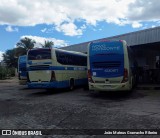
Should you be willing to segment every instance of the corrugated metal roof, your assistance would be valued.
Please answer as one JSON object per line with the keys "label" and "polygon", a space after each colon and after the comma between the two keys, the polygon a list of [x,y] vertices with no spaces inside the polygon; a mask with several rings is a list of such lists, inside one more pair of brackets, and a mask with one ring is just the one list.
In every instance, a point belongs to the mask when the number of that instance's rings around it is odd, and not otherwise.
{"label": "corrugated metal roof", "polygon": [[[111,37],[104,38],[95,40],[92,41],[107,40],[126,40],[126,41],[129,46],[133,46],[138,45],[151,43],[160,42],[160,25],[159,27],[151,28],[139,31],[128,33],[124,34]],[[69,46],[61,48],[62,49],[70,50],[73,51],[86,52],[87,50],[87,46],[89,42],[92,42],[90,41],[88,42],[86,42],[82,43]]]}

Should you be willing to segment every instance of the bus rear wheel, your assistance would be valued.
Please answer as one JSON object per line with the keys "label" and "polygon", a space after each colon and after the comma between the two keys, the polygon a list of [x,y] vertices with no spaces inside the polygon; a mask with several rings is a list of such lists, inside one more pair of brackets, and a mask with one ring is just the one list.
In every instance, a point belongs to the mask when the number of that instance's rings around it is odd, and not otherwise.
{"label": "bus rear wheel", "polygon": [[71,79],[70,82],[69,90],[73,91],[71,90],[73,90],[75,86],[74,85],[74,79]]}

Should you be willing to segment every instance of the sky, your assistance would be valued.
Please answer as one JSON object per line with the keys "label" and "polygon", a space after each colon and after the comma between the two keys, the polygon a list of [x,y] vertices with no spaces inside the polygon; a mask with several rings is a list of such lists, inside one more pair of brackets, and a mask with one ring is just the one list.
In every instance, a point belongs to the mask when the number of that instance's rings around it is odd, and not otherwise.
{"label": "sky", "polygon": [[36,41],[37,45],[43,44],[45,40],[53,41],[55,47],[62,47],[76,44],[94,40],[107,37],[123,34],[136,31],[155,27],[160,25],[160,0],[31,0],[0,0],[0,62],[2,59],[2,55],[6,50],[15,48],[17,43],[24,37],[28,37]]}

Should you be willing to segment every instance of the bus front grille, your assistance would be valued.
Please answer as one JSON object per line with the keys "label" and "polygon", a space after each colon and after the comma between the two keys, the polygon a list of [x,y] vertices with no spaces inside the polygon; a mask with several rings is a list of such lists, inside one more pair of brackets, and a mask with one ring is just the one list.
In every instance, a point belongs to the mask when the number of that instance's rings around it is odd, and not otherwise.
{"label": "bus front grille", "polygon": [[95,83],[105,83],[105,81],[95,81]]}

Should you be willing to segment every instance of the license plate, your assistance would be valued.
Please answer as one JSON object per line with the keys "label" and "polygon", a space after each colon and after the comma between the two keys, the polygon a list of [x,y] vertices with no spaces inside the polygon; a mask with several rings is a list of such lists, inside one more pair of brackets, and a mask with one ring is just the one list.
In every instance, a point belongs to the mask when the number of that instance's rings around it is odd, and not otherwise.
{"label": "license plate", "polygon": [[102,87],[107,88],[111,88],[113,86],[109,85],[105,85]]}

